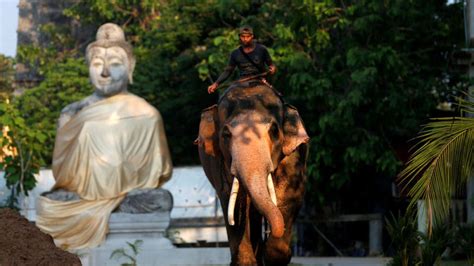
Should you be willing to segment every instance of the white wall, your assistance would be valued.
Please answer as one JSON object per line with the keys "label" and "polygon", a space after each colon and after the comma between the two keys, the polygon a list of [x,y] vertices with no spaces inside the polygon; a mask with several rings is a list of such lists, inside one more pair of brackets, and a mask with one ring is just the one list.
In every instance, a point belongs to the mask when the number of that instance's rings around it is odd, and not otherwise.
{"label": "white wall", "polygon": [[[171,192],[173,196],[174,206],[171,213],[171,218],[219,217],[222,217],[222,211],[218,202],[215,191],[207,179],[201,166],[188,166],[184,167],[174,167],[172,177],[163,187]],[[20,197],[20,206],[23,210],[23,214],[31,221],[35,221],[36,217],[36,210],[35,206],[37,197],[42,193],[51,189],[54,184],[54,178],[51,169],[43,169],[36,177],[38,182],[35,188],[29,193],[30,197]],[[4,202],[10,194],[10,190],[6,188],[5,181],[3,177],[4,173],[0,170],[0,203]]]}

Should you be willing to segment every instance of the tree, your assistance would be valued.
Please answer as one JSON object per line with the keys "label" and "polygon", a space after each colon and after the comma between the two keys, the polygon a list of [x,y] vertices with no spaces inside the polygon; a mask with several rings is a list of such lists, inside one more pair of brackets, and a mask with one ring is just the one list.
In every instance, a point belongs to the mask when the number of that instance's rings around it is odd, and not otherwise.
{"label": "tree", "polygon": [[[402,162],[398,151],[405,149],[407,140],[414,136],[423,122],[433,113],[438,102],[444,101],[462,75],[451,68],[449,57],[463,41],[461,16],[462,5],[447,5],[445,1],[431,1],[427,7],[425,1],[365,1],[331,2],[298,2],[281,9],[281,15],[287,11],[295,16],[269,16],[281,23],[292,38],[286,39],[281,34],[271,46],[278,51],[286,48],[286,53],[277,62],[283,75],[278,76],[276,84],[280,84],[289,100],[298,107],[312,137],[309,166],[310,174],[309,189],[312,199],[322,205],[332,203],[347,212],[362,212],[383,211],[383,200],[391,191],[390,183],[401,168]],[[272,25],[275,31],[282,26]]]}
{"label": "tree", "polygon": [[14,69],[13,70],[14,60],[11,58],[0,54],[0,101],[3,101],[8,98],[13,91]]}
{"label": "tree", "polygon": [[4,129],[0,135],[0,146],[2,151],[10,151],[7,153],[3,154],[0,163],[0,167],[4,172],[4,177],[6,180],[6,186],[11,189],[11,194],[7,201],[7,205],[12,208],[17,207],[17,196],[21,194],[28,195],[28,191],[32,190],[36,184],[35,174],[39,172],[40,167],[43,163],[41,153],[43,148],[41,144],[46,140],[47,136],[42,133],[39,129],[29,127],[21,116],[19,111],[7,102],[0,102],[0,128]]}
{"label": "tree", "polygon": [[[462,21],[462,4],[447,5],[446,1],[439,0],[385,1],[373,0],[351,1],[284,1],[163,1],[119,0],[115,1],[83,0],[64,12],[89,29],[97,29],[99,25],[111,21],[122,26],[133,45],[138,63],[131,91],[147,100],[159,109],[163,117],[173,159],[176,165],[198,163],[198,156],[192,142],[197,135],[200,110],[216,102],[216,95],[208,96],[206,87],[217,78],[227,62],[230,51],[238,46],[237,28],[245,23],[253,26],[258,41],[267,46],[279,70],[271,80],[277,89],[283,92],[287,101],[298,108],[311,137],[309,162],[308,199],[321,210],[323,206],[334,205],[348,212],[364,212],[381,210],[385,207],[370,204],[379,202],[390,193],[390,183],[402,166],[398,153],[419,130],[419,125],[434,113],[438,102],[445,101],[460,77],[450,66],[450,55],[463,40]],[[25,120],[32,124],[38,122],[45,129],[50,140],[55,136],[54,124],[60,109],[64,106],[90,92],[82,51],[61,31],[57,35],[49,29],[61,47],[54,46],[33,54],[42,61],[41,71],[45,81],[14,104],[24,111]],[[52,153],[52,142],[48,142],[46,152]],[[90,41],[94,38],[91,30]]]}

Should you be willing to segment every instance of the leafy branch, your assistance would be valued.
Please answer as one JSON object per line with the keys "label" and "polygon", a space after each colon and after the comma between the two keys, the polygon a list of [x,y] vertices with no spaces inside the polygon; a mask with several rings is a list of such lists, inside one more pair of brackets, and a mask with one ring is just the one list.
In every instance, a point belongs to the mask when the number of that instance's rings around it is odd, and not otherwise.
{"label": "leafy branch", "polygon": [[[451,117],[449,118],[438,118],[432,119],[432,122],[428,123],[418,137],[419,141],[418,147],[408,162],[406,167],[400,174],[399,180],[404,186],[404,188],[409,190],[408,195],[412,197],[410,204],[410,208],[415,208],[417,200],[426,200],[428,219],[428,234],[432,233],[434,224],[440,223],[447,217],[452,197],[458,189],[462,188],[470,177],[474,168],[474,118],[470,117]],[[463,112],[471,113],[474,109],[474,103],[461,99],[459,104]]]}
{"label": "leafy branch", "polygon": [[0,169],[4,170],[7,187],[12,190],[7,205],[10,207],[17,207],[17,197],[21,194],[28,195],[28,191],[32,190],[36,184],[35,174],[39,174],[39,169],[43,162],[41,155],[43,144],[47,140],[47,135],[40,130],[33,127],[28,126],[25,122],[24,118],[20,116],[20,111],[7,101],[0,103],[0,128],[4,129],[0,137],[0,145],[5,153],[0,159]]}
{"label": "leafy branch", "polygon": [[133,254],[129,254],[127,250],[124,248],[115,249],[112,253],[110,257],[110,259],[115,259],[117,260],[124,257],[131,261],[129,262],[131,263],[123,263],[120,265],[125,266],[133,266],[137,265],[137,257],[140,251],[140,247],[142,246],[143,242],[143,240],[135,240],[133,244],[127,241],[126,243],[131,250]]}

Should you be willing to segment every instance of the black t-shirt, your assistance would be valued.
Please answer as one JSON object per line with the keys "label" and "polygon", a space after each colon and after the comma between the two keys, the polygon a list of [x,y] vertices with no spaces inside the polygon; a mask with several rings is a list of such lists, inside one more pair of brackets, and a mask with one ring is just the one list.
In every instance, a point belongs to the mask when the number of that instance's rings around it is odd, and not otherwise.
{"label": "black t-shirt", "polygon": [[260,44],[256,43],[253,51],[247,54],[250,58],[258,67],[258,68],[253,65],[242,53],[241,49],[235,49],[231,54],[229,62],[229,66],[237,66],[239,70],[240,78],[259,74],[265,71],[265,63],[268,67],[273,63],[266,47]]}

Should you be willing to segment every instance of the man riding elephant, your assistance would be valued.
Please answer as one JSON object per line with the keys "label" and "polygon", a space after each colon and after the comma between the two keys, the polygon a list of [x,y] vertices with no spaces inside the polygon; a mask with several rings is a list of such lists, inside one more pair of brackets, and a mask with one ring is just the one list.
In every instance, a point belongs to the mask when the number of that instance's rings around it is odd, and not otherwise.
{"label": "man riding elephant", "polygon": [[[233,72],[236,66],[238,67],[241,80],[245,79],[263,83],[270,86],[263,76],[267,73],[264,65],[268,66],[268,73],[273,75],[276,71],[276,68],[266,47],[256,42],[254,39],[253,29],[247,25],[239,29],[239,38],[241,46],[232,52],[227,66],[224,71],[214,83],[208,87],[208,93],[210,94],[214,92],[220,84],[226,80]],[[255,79],[251,78],[255,76]]]}
{"label": "man riding elephant", "polygon": [[[222,81],[228,78],[237,65],[241,78],[221,94],[217,104],[203,110],[199,127],[199,135],[195,142],[198,146],[198,151],[202,165],[208,179],[213,186],[219,198],[224,215],[231,257],[231,265],[287,265],[291,260],[292,253],[290,245],[293,225],[304,200],[306,177],[306,165],[309,138],[296,108],[286,103],[281,96],[263,77],[268,73],[273,74],[276,69],[266,48],[253,41],[253,30],[249,27],[242,27],[239,34],[242,46],[232,52],[228,66],[215,83],[208,87],[208,92],[213,93]],[[264,231],[263,218],[268,222],[269,227]],[[265,71],[265,64],[269,70]]]}

